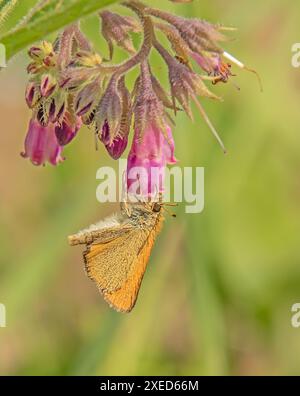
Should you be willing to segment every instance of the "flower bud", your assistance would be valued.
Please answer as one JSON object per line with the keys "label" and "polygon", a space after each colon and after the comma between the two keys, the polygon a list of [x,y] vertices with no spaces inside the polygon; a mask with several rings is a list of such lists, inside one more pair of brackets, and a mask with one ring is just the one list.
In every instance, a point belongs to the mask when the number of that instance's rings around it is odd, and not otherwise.
{"label": "flower bud", "polygon": [[133,109],[134,115],[134,127],[136,131],[139,131],[140,135],[140,139],[142,140],[145,131],[149,126],[150,122],[153,127],[166,133],[165,129],[166,121],[166,115],[163,102],[159,98],[155,91],[153,84],[153,80],[148,63],[144,61],[141,66],[141,75],[140,75],[136,90],[136,96]]}
{"label": "flower bud", "polygon": [[102,131],[100,139],[104,144],[110,156],[115,160],[119,159],[124,152],[127,147],[128,141],[128,135],[115,137],[113,141],[111,142],[109,126],[107,122],[105,122]]}
{"label": "flower bud", "polygon": [[137,21],[134,18],[121,16],[115,13],[104,11],[100,13],[102,21],[102,35],[106,40],[109,46],[110,60],[112,59],[113,55],[113,41],[120,47],[131,54],[133,54],[136,52],[131,38],[129,34],[131,32],[136,32],[136,33],[141,31],[141,27]]}
{"label": "flower bud", "polygon": [[41,61],[41,62],[48,56],[54,56],[54,51],[53,47],[51,43],[46,41],[41,41],[43,42],[39,45],[36,45],[31,47],[28,52],[28,55],[35,61]]}
{"label": "flower bud", "polygon": [[59,124],[63,121],[67,107],[67,98],[68,96],[66,92],[62,90],[57,90],[53,96],[52,95],[50,104],[49,113],[49,120],[54,123],[58,122]]}
{"label": "flower bud", "polygon": [[79,91],[75,99],[75,110],[77,115],[81,117],[87,113],[89,113],[94,109],[96,105],[99,101],[101,96],[101,88],[99,80],[96,80],[91,83],[87,84],[81,91]]}
{"label": "flower bud", "polygon": [[34,108],[37,103],[40,99],[41,95],[40,94],[40,90],[38,85],[34,82],[29,82],[26,88],[25,98],[27,104],[30,109]]}
{"label": "flower bud", "polygon": [[75,66],[80,67],[94,67],[99,65],[102,63],[102,59],[100,55],[99,54],[87,51],[81,51],[77,53],[76,54],[74,64]]}
{"label": "flower bud", "polygon": [[208,89],[200,76],[192,71],[188,66],[181,62],[177,59],[172,57],[166,49],[159,44],[156,44],[156,48],[164,59],[168,66],[169,72],[169,78],[171,89],[172,96],[173,100],[174,109],[176,112],[176,98],[181,105],[190,117],[193,118],[192,112],[190,106],[190,99],[194,99],[197,95],[216,99],[220,98],[215,95]]}
{"label": "flower bud", "polygon": [[76,90],[83,86],[94,79],[97,74],[99,74],[99,71],[92,68],[76,67],[71,67],[65,71],[61,74],[59,83],[59,87],[64,89],[67,90]]}
{"label": "flower bud", "polygon": [[66,113],[66,115],[62,123],[61,124],[57,124],[55,128],[55,134],[59,144],[62,146],[64,146],[70,143],[74,138],[81,127],[82,123],[80,118],[79,117],[75,117],[69,113]]}
{"label": "flower bud", "polygon": [[31,62],[27,67],[27,73],[30,74],[37,74],[43,67],[44,66],[37,64],[39,63],[33,62]]}
{"label": "flower bud", "polygon": [[173,104],[169,96],[160,83],[152,74],[151,76],[152,82],[152,86],[155,93],[164,106],[165,107],[169,109],[173,109]]}
{"label": "flower bud", "polygon": [[179,31],[181,36],[192,51],[196,52],[200,54],[202,50],[203,51],[209,51],[221,53],[223,52],[219,45],[220,40],[225,42],[226,38],[221,32],[220,26],[211,24],[207,21],[201,20],[194,18],[186,18],[170,14],[170,13],[162,11],[155,9],[148,9],[148,13],[159,18],[164,20],[174,27]]}
{"label": "flower bud", "polygon": [[53,94],[57,86],[57,81],[55,77],[50,74],[46,74],[42,76],[41,80],[40,89],[41,95],[45,98],[47,98]]}
{"label": "flower bud", "polygon": [[117,79],[114,75],[110,81],[106,90],[100,102],[99,106],[95,115],[96,130],[101,133],[105,123],[108,123],[109,127],[110,135],[110,144],[112,144],[115,138],[118,134],[120,128],[122,116],[122,102],[120,94],[118,90],[118,83]]}
{"label": "flower bud", "polygon": [[169,76],[171,87],[173,97],[176,98],[188,114],[192,117],[192,113],[189,104],[189,100],[197,96],[208,97],[214,99],[220,99],[208,89],[203,81],[199,75],[193,72],[187,67],[179,62],[175,60],[175,63],[170,64],[169,71]]}

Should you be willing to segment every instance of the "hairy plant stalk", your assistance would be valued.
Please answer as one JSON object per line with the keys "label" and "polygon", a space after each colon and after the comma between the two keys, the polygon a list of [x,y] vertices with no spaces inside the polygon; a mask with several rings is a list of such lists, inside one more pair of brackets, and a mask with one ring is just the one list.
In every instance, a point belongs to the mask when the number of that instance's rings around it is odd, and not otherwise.
{"label": "hairy plant stalk", "polygon": [[21,20],[16,26],[16,27],[11,30],[10,32],[13,32],[21,28],[22,27],[26,26],[26,24],[30,23],[30,22],[34,16],[43,10],[51,1],[52,0],[39,0],[36,5],[31,8],[27,14]]}
{"label": "hairy plant stalk", "polygon": [[145,7],[145,13],[148,15],[150,15],[165,21],[171,24],[172,25],[176,26],[177,21],[177,17],[169,13],[158,9],[147,7]]}
{"label": "hairy plant stalk", "polygon": [[0,27],[15,7],[18,4],[19,0],[2,0],[0,3]]}
{"label": "hairy plant stalk", "polygon": [[74,24],[74,36],[79,45],[80,49],[86,51],[91,51],[91,45],[90,43],[81,31],[79,27],[79,22],[76,24]]}
{"label": "hairy plant stalk", "polygon": [[63,30],[65,31],[61,34],[60,43],[60,48],[57,62],[61,70],[62,70],[70,63],[72,56],[72,44],[75,33],[76,24],[75,26],[74,24]]}

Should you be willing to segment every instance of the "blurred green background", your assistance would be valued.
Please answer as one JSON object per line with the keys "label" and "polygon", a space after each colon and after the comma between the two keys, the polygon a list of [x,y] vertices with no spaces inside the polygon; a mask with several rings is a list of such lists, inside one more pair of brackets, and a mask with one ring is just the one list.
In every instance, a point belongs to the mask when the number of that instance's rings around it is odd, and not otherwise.
{"label": "blurred green background", "polygon": [[[300,301],[300,158],[299,154],[300,102],[300,70],[291,67],[291,45],[300,41],[300,3],[277,0],[212,0],[195,0],[193,4],[176,5],[164,0],[151,3],[182,15],[198,17],[236,27],[238,31],[229,35],[235,38],[224,45],[228,51],[260,72],[264,85],[264,94],[260,92],[254,76],[236,69],[238,76],[234,81],[241,87],[240,93],[231,85],[219,85],[212,90],[225,98],[224,104],[204,101],[204,106],[225,141],[229,154],[225,157],[197,112],[194,124],[184,115],[179,115],[174,133],[177,145],[176,154],[182,166],[204,166],[206,174],[205,211],[198,215],[186,215],[182,206],[177,209],[178,219],[168,218],[153,252],[136,307],[130,315],[121,315],[110,310],[84,273],[81,248],[69,248],[66,236],[114,211],[117,205],[96,203],[96,170],[103,165],[115,165],[102,148],[96,153],[92,133],[84,128],[66,151],[67,161],[59,167],[36,168],[20,157],[30,114],[24,101],[26,54],[18,54],[0,74],[0,115],[1,119],[0,154],[0,302],[7,306],[7,327],[0,329],[0,374],[13,375],[257,375],[300,374],[300,330],[291,326],[291,306]],[[106,55],[106,47],[99,35],[97,17],[89,17],[81,25],[101,52]],[[153,56],[154,72],[165,74],[163,63]],[[32,1],[24,0],[21,7],[30,7]],[[119,51],[115,60],[124,59],[124,53]],[[21,11],[19,7],[14,13],[16,20]]]}

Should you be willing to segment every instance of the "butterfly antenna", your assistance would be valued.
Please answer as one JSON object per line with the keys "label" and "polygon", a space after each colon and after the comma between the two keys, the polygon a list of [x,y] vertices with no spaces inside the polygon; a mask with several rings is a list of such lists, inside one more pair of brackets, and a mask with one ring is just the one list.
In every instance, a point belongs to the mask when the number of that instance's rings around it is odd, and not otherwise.
{"label": "butterfly antenna", "polygon": [[167,208],[165,206],[161,207],[163,208],[163,210],[167,212],[171,217],[175,218],[178,216],[176,214],[172,212]]}
{"label": "butterfly antenna", "polygon": [[174,207],[178,207],[178,203],[163,203],[162,206]]}
{"label": "butterfly antenna", "polygon": [[162,203],[161,205],[162,207],[171,217],[176,218],[177,216],[177,215],[169,210],[168,207],[178,207],[178,203]]}
{"label": "butterfly antenna", "polygon": [[239,91],[241,91],[241,88],[235,83],[231,80],[229,80],[229,83],[235,88]]}

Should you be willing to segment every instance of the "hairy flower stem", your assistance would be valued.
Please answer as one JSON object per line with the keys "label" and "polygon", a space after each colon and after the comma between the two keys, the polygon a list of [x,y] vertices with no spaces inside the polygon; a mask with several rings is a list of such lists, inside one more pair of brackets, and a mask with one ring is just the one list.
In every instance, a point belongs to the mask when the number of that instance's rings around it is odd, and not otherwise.
{"label": "hairy flower stem", "polygon": [[88,40],[81,31],[79,27],[79,22],[76,24],[74,24],[74,36],[77,42],[80,49],[84,51],[91,51],[91,47],[92,48],[90,43]]}
{"label": "hairy flower stem", "polygon": [[145,13],[148,15],[150,15],[163,20],[167,22],[176,27],[178,26],[178,18],[175,16],[169,13],[158,9],[145,7]]}
{"label": "hairy flower stem", "polygon": [[72,24],[64,30],[60,37],[59,52],[57,63],[61,70],[64,70],[65,68],[70,62],[72,58],[72,47],[76,25]]}
{"label": "hairy flower stem", "polygon": [[68,66],[72,59],[72,50],[74,38],[76,40],[79,48],[84,51],[91,51],[91,46],[89,42],[79,28],[79,23],[74,23],[65,29],[60,36],[59,45],[59,53],[57,61],[60,70],[64,70]]}
{"label": "hairy flower stem", "polygon": [[141,70],[140,83],[143,88],[145,92],[151,92],[152,88],[152,81],[150,69],[149,64],[145,59],[142,63],[141,61]]}
{"label": "hairy flower stem", "polygon": [[[145,5],[144,12],[147,16],[148,15],[158,18],[166,22],[167,22],[175,27],[180,31],[181,30],[181,26],[179,23],[179,18],[175,15],[169,13],[158,9],[147,7]],[[215,25],[216,29],[220,31],[233,31],[237,30],[236,28],[228,27],[220,25]]]}

